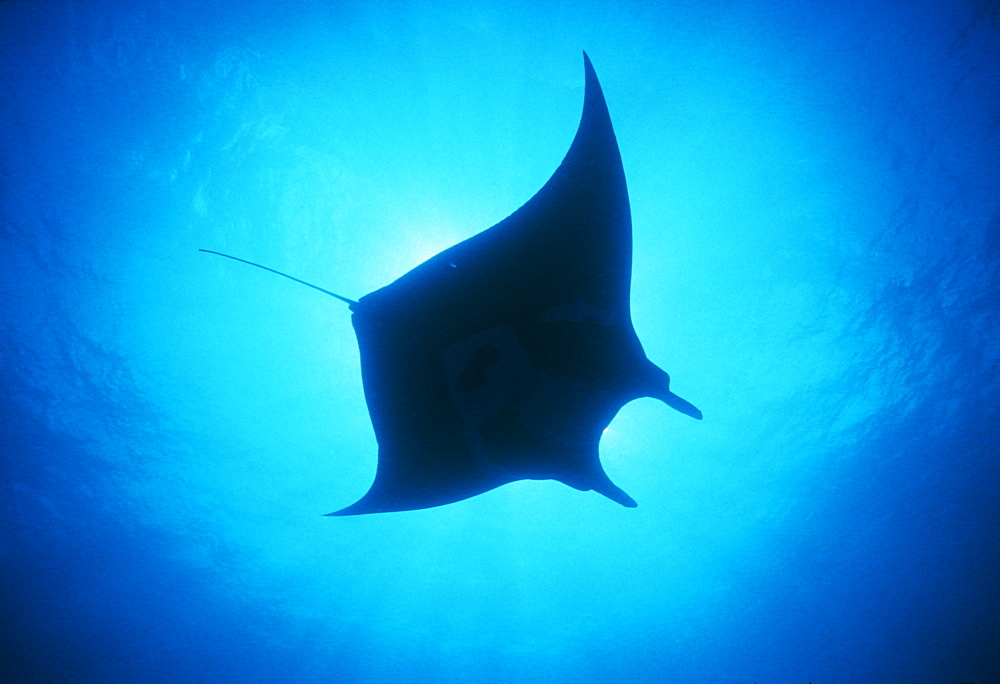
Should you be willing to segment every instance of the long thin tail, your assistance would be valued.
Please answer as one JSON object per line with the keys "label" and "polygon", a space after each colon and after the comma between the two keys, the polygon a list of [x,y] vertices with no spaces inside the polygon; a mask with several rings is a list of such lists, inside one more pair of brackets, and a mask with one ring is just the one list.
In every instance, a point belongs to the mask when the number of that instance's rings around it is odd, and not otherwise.
{"label": "long thin tail", "polygon": [[348,304],[353,307],[357,305],[358,302],[345,297],[279,271],[250,261],[226,254],[211,250],[203,249],[199,249],[199,251],[217,255],[257,267],[284,277],[324,293]]}

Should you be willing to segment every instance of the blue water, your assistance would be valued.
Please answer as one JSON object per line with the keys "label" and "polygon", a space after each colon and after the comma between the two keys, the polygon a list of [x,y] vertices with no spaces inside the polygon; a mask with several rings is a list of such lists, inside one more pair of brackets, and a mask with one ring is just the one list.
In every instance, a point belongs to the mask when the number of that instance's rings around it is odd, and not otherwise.
{"label": "blue water", "polygon": [[[805,3],[782,0],[651,2],[169,2],[0,1],[0,678],[4,681],[1000,682],[1000,429],[1000,6],[991,0]],[[569,146],[583,105],[582,49],[592,57],[610,107],[628,179],[634,220],[633,318],[649,357],[671,374],[675,391],[705,411],[700,424],[648,398],[625,406],[600,443],[608,474],[640,503],[634,511],[554,482],[519,482],[441,509],[350,518],[321,517],[360,498],[374,478],[376,446],[362,392],[356,342],[345,305],[284,279],[197,251],[210,248],[259,261],[355,299],[386,284],[434,253],[503,219],[542,186]]]}

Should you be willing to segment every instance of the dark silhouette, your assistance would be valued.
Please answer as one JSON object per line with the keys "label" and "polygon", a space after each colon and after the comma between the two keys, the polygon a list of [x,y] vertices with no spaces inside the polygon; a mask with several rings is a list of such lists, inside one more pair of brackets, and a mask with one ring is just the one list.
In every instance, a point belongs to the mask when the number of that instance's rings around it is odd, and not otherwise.
{"label": "dark silhouette", "polygon": [[348,515],[427,508],[456,502],[520,479],[555,479],[580,490],[594,490],[627,507],[637,503],[608,478],[598,458],[599,437],[623,405],[636,398],[653,397],[698,420],[702,412],[669,390],[669,376],[647,359],[632,325],[630,313],[631,221],[624,171],[604,96],[588,56],[584,54],[586,89],[581,123],[565,159],[543,188],[523,206],[497,225],[436,255],[392,283],[355,301],[333,294],[350,305],[360,350],[364,390],[379,448],[376,480],[358,502],[329,515]]}

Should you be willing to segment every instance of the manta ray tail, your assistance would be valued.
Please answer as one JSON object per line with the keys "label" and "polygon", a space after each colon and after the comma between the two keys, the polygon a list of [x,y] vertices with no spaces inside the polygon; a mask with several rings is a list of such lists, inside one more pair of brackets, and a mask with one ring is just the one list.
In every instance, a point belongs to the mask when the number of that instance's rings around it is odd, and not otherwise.
{"label": "manta ray tail", "polygon": [[350,305],[352,309],[358,304],[358,302],[319,287],[315,285],[274,269],[240,258],[212,250],[203,249],[199,249],[199,251],[224,257],[266,270],[294,281],[324,293]]}

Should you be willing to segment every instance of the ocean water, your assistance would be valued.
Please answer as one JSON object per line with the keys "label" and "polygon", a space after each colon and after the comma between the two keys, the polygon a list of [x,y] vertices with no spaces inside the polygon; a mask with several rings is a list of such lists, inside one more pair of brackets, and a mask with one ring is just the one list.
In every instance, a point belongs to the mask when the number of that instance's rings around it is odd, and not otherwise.
{"label": "ocean water", "polygon": [[[259,2],[2,0],[0,21],[0,680],[15,682],[480,682],[1000,682],[1000,409],[1000,5],[991,0],[799,3],[785,0],[642,2]],[[431,255],[505,218],[540,188],[559,163],[575,132],[583,97],[582,49],[589,53],[604,88],[628,177],[634,227],[633,318],[648,355],[671,374],[675,391],[705,411],[699,423],[646,398],[625,406],[601,440],[602,459],[611,477],[640,503],[634,510],[548,480],[517,482],[464,502],[429,510],[347,518],[322,517],[359,499],[375,475],[376,445],[362,391],[357,347],[346,306],[284,279],[200,252],[211,248],[270,265],[354,299],[388,283]]]}

